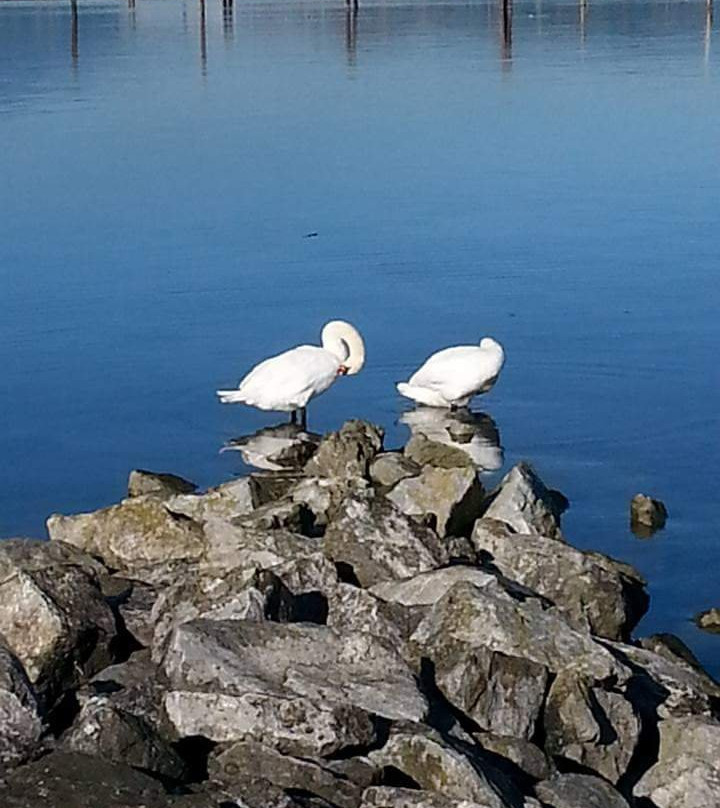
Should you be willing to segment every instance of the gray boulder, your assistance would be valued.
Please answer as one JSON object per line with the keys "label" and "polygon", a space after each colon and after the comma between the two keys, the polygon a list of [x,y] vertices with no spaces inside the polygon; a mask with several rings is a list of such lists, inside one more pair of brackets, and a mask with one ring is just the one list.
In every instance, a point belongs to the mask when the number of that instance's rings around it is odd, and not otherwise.
{"label": "gray boulder", "polygon": [[442,565],[448,560],[447,550],[435,533],[427,527],[415,523],[384,498],[370,494],[346,499],[338,515],[329,525],[323,539],[324,552],[328,558],[350,570],[361,586],[370,586],[382,580],[406,578]]}
{"label": "gray boulder", "polygon": [[[487,732],[473,733],[473,738],[485,751],[495,754],[504,760],[499,762],[493,761],[498,768],[502,768],[503,764],[508,768],[506,761],[508,761],[530,779],[536,781],[550,778],[555,772],[555,767],[544,751],[526,739],[506,736]],[[510,774],[514,774],[517,779],[517,774],[510,769]]]}
{"label": "gray boulder", "polygon": [[376,456],[369,469],[369,475],[372,482],[381,488],[388,489],[403,479],[419,475],[422,468],[411,459],[398,452],[385,452]]}
{"label": "gray boulder", "polygon": [[683,718],[671,718],[660,722],[658,727],[660,743],[657,762],[646,772],[634,790],[635,797],[647,797],[656,808],[705,808],[720,805],[720,723],[697,715]]}
{"label": "gray boulder", "polygon": [[518,533],[539,535],[561,540],[562,536],[560,519],[564,504],[561,500],[561,495],[549,490],[529,464],[522,462],[512,468],[503,479],[497,489],[490,494],[490,503],[484,513],[485,517],[500,520],[507,523]]}
{"label": "gray boulder", "polygon": [[8,767],[22,762],[30,757],[38,747],[42,730],[42,725],[34,692],[23,666],[14,654],[0,641],[0,774]]}
{"label": "gray boulder", "polygon": [[422,519],[431,518],[437,533],[443,537],[449,535],[462,535],[468,532],[481,512],[484,498],[484,493],[473,465],[460,468],[438,468],[426,465],[418,476],[408,477],[397,483],[386,495],[401,511],[409,516]]}
{"label": "gray boulder", "polygon": [[471,539],[475,548],[487,564],[491,563],[504,575],[526,586],[552,601],[573,625],[609,639],[626,639],[647,609],[649,599],[645,590],[645,581],[634,568],[598,553],[580,551],[568,545],[534,534],[513,533],[503,523],[484,518],[476,522]]}
{"label": "gray boulder", "polygon": [[629,808],[628,804],[621,794],[608,783],[600,778],[589,775],[573,774],[562,774],[540,783],[535,788],[536,793],[543,805],[549,808]]}
{"label": "gray boulder", "polygon": [[415,627],[412,616],[402,606],[387,603],[366,590],[347,584],[339,583],[331,593],[328,599],[329,610],[326,624],[342,632],[357,632],[366,633],[378,637],[402,653],[411,631]]}
{"label": "gray boulder", "polygon": [[230,520],[245,514],[251,513],[257,504],[253,482],[250,477],[243,477],[220,485],[200,494],[181,494],[171,498],[167,502],[167,508],[171,513],[183,516],[198,522],[203,522],[211,518]]}
{"label": "gray boulder", "polygon": [[341,429],[326,436],[320,443],[316,451],[304,468],[309,476],[315,476],[345,479],[356,477],[367,477],[370,465],[376,455],[382,451],[383,441],[383,430],[369,423],[358,420],[351,420],[342,425]]}
{"label": "gray boulder", "polygon": [[166,473],[159,473],[137,469],[130,472],[128,483],[128,497],[151,496],[165,500],[179,494],[191,494],[198,488],[195,484],[177,475]]}
{"label": "gray boulder", "polygon": [[62,745],[67,750],[103,758],[112,762],[125,764],[172,779],[181,779],[185,774],[185,764],[173,748],[148,721],[117,706],[107,696],[95,696],[86,700],[71,729],[63,736]]}
{"label": "gray boulder", "polygon": [[414,433],[403,450],[406,457],[421,467],[428,466],[447,469],[454,468],[469,468],[476,469],[472,459],[468,453],[460,448],[452,446],[430,439],[420,432]]}
{"label": "gray boulder", "polygon": [[111,658],[110,646],[116,634],[115,621],[111,610],[103,598],[99,583],[100,565],[75,549],[64,544],[26,539],[0,541],[0,632],[13,654],[18,657],[41,700],[46,704],[63,689],[71,687],[108,664]]}

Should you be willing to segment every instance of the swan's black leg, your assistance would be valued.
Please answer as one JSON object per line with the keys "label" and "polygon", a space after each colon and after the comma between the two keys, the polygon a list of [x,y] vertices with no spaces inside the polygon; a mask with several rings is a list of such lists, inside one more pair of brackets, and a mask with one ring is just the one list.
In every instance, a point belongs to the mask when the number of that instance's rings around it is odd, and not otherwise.
{"label": "swan's black leg", "polygon": [[304,406],[300,411],[301,414],[300,419],[300,425],[303,430],[307,430],[307,414],[306,409]]}
{"label": "swan's black leg", "polygon": [[290,423],[294,425],[295,424],[297,424],[297,410],[292,410],[290,414]]}

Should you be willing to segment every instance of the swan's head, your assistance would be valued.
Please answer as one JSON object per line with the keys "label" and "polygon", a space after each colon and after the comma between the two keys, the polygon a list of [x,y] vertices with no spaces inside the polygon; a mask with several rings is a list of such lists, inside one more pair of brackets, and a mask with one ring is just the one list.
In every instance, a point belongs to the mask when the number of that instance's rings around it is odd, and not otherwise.
{"label": "swan's head", "polygon": [[353,375],[361,370],[365,361],[365,347],[362,337],[354,327],[345,321],[337,320],[326,323],[322,331],[321,338],[322,345],[325,349],[338,357],[341,364],[339,372],[342,374]]}
{"label": "swan's head", "polygon": [[502,347],[499,342],[490,337],[485,337],[479,342],[479,347],[486,350],[491,351],[497,352],[499,354],[503,355],[504,351]]}

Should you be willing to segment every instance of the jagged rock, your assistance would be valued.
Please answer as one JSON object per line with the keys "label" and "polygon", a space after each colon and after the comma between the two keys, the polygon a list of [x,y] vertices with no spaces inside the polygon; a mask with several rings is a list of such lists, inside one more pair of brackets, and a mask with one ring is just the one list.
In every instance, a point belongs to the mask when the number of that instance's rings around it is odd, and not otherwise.
{"label": "jagged rock", "polygon": [[207,568],[195,568],[185,577],[164,590],[153,607],[152,620],[154,626],[152,656],[157,663],[161,661],[165,651],[169,635],[179,625],[199,617],[214,620],[226,620],[245,619],[262,621],[266,619],[287,622],[303,618],[292,594],[273,572],[253,568],[232,570]]}
{"label": "jagged rock", "polygon": [[293,487],[305,479],[304,474],[300,471],[288,470],[270,471],[252,472],[249,477],[253,493],[253,498],[257,507],[271,502],[275,502],[287,496]]}
{"label": "jagged rock", "polygon": [[456,584],[435,604],[410,638],[419,648],[418,654],[432,661],[437,686],[449,701],[472,717],[480,728],[500,734],[528,738],[532,737],[545,695],[548,673],[569,669],[598,681],[628,679],[628,671],[602,646],[594,641],[590,635],[575,630],[551,609],[544,609],[539,599],[517,600],[499,584],[478,587],[466,581]]}
{"label": "jagged rock", "polygon": [[411,437],[404,449],[405,456],[421,467],[428,466],[447,469],[454,468],[476,468],[470,456],[461,449],[428,439],[423,433],[418,432]]}
{"label": "jagged rock", "polygon": [[77,753],[57,751],[34,762],[16,769],[9,773],[0,785],[0,804],[5,808],[83,808],[95,807],[110,808],[217,808],[220,800],[201,794],[193,794],[182,796],[169,796],[157,780],[128,766]]}
{"label": "jagged rock", "polygon": [[125,629],[137,643],[145,647],[151,645],[154,627],[151,615],[153,607],[159,596],[158,587],[146,582],[127,579],[117,576],[110,576],[101,581],[102,590],[109,604],[116,610]]}
{"label": "jagged rock", "polygon": [[383,786],[374,786],[365,790],[361,804],[363,808],[488,808],[495,803],[479,802],[462,799],[454,799],[440,793],[426,790]]}
{"label": "jagged rock", "polygon": [[181,625],[173,632],[164,665],[173,687],[203,689],[212,685],[218,693],[245,692],[250,686],[270,688],[277,692],[287,689],[298,695],[359,707],[369,713],[392,719],[422,720],[428,708],[410,669],[390,644],[368,634],[339,631],[329,627],[310,624],[272,624],[238,620],[228,621],[197,620]]}
{"label": "jagged rock", "polygon": [[401,727],[391,731],[390,737],[383,747],[370,753],[369,757],[377,765],[394,768],[426,790],[438,793],[445,797],[458,800],[468,800],[490,808],[506,808],[519,804],[518,795],[512,787],[502,781],[501,776],[481,758],[473,754],[472,749],[459,743],[454,747],[434,731],[411,727],[405,728]]}
{"label": "jagged rock", "polygon": [[522,462],[513,467],[503,479],[496,491],[491,493],[489,505],[484,513],[484,517],[500,520],[507,523],[518,533],[539,535],[561,540],[562,536],[560,522],[561,513],[560,496],[555,492],[549,490],[531,467],[526,463]]}
{"label": "jagged rock", "polygon": [[411,617],[403,607],[387,603],[367,591],[348,584],[339,583],[332,592],[329,599],[328,625],[340,631],[351,631],[364,632],[383,639],[399,650],[403,649],[413,626]]}
{"label": "jagged rock", "polygon": [[166,473],[157,473],[145,470],[137,469],[130,472],[128,483],[128,497],[151,496],[161,499],[168,499],[175,495],[192,493],[197,490],[197,485],[177,475]]}
{"label": "jagged rock", "polygon": [[504,524],[494,520],[480,519],[475,524],[471,539],[475,548],[485,561],[493,564],[502,574],[530,588],[552,601],[574,626],[589,630],[596,635],[613,639],[626,639],[647,609],[649,599],[644,588],[646,582],[634,568],[601,554],[578,550],[568,545],[533,534],[512,533]]}
{"label": "jagged rock", "polygon": [[647,650],[664,657],[670,661],[676,663],[678,662],[686,664],[698,671],[704,673],[701,664],[685,643],[678,636],[668,633],[658,633],[639,639],[638,644]]}
{"label": "jagged rock", "polygon": [[211,758],[208,769],[210,778],[222,784],[229,793],[236,793],[241,799],[244,783],[261,778],[282,789],[290,789],[318,796],[341,808],[355,808],[361,803],[362,787],[339,775],[321,762],[284,755],[268,746],[254,742],[237,742]]}
{"label": "jagged rock", "polygon": [[709,719],[692,716],[684,718],[674,718],[661,721],[658,726],[660,742],[658,760],[644,775],[634,790],[634,796],[648,797],[656,808],[705,808],[720,805],[720,724]]}
{"label": "jagged rock", "polygon": [[712,608],[696,615],[695,621],[698,626],[703,629],[715,633],[720,632],[720,609],[716,608]]}
{"label": "jagged rock", "polygon": [[612,650],[623,664],[632,668],[638,681],[635,689],[645,702],[650,702],[660,718],[682,717],[689,715],[714,715],[720,702],[720,686],[703,671],[696,668],[678,656],[673,657],[667,653],[662,655],[649,650],[631,645],[608,643],[608,648]]}
{"label": "jagged rock", "polygon": [[[555,768],[543,750],[529,741],[521,738],[516,738],[485,732],[473,734],[473,738],[484,750],[499,756],[518,768],[521,772],[533,780],[542,780],[550,778],[555,772]],[[503,761],[492,760],[498,769],[503,770]],[[505,764],[509,775],[517,779],[517,775]]]}
{"label": "jagged rock", "polygon": [[337,516],[328,527],[323,540],[324,553],[333,561],[351,569],[352,573],[362,586],[370,586],[382,580],[406,578],[441,565],[447,561],[447,550],[433,531],[412,521],[384,498],[369,495],[348,498]]}
{"label": "jagged rock", "polygon": [[456,565],[426,572],[404,580],[396,581],[384,581],[371,587],[369,591],[383,600],[409,606],[428,606],[435,603],[446,594],[449,589],[459,582],[468,582],[480,588],[487,586],[493,587],[497,586],[497,577],[489,572],[466,565]]}
{"label": "jagged rock", "polygon": [[320,552],[316,552],[295,559],[291,559],[273,568],[273,570],[293,594],[298,595],[315,592],[324,593],[332,592],[339,582],[336,565]]}
{"label": "jagged rock", "polygon": [[642,537],[647,537],[656,531],[664,527],[667,517],[667,510],[663,502],[639,493],[632,498],[630,505],[631,530]]}
{"label": "jagged rock", "polygon": [[112,611],[103,598],[99,584],[99,573],[104,569],[85,555],[64,544],[26,539],[0,541],[0,633],[5,639],[10,650],[18,657],[41,700],[47,703],[62,689],[75,685],[85,676],[90,676],[111,661],[110,646],[116,632]]}
{"label": "jagged rock", "polygon": [[167,505],[168,510],[174,514],[184,516],[197,522],[203,522],[211,518],[223,519],[228,521],[245,514],[251,513],[257,504],[252,481],[249,477],[243,477],[215,487],[202,494],[185,494],[176,496],[168,500]]}
{"label": "jagged rock", "polygon": [[572,671],[560,671],[551,685],[544,710],[545,746],[551,755],[574,761],[587,769],[593,770],[612,783],[617,783],[625,773],[639,741],[641,726],[639,718],[629,701],[620,693],[598,687],[592,687],[588,681],[575,675]]}
{"label": "jagged rock", "polygon": [[589,775],[572,773],[558,775],[552,779],[541,782],[535,788],[536,793],[543,805],[552,808],[629,808],[628,803],[610,784],[600,778]]}
{"label": "jagged rock", "polygon": [[113,762],[125,764],[172,779],[181,779],[185,773],[185,764],[168,742],[161,737],[153,726],[143,718],[126,711],[113,704],[109,697],[95,696],[86,700],[72,727],[62,739],[63,746],[71,751],[100,757]]}
{"label": "jagged rock", "polygon": [[196,559],[201,557],[205,546],[201,526],[186,517],[169,511],[166,503],[153,498],[145,497],[128,499],[119,504],[93,512],[71,516],[53,515],[47,521],[48,534],[52,540],[66,542],[92,555],[99,557],[111,568],[125,570],[136,564],[166,562],[181,559]]}
{"label": "jagged rock", "polygon": [[386,489],[390,488],[404,478],[416,476],[421,473],[421,467],[411,459],[398,452],[385,452],[377,456],[372,463],[369,470],[370,479],[376,485]]}
{"label": "jagged rock", "polygon": [[22,762],[30,757],[38,746],[42,730],[37,701],[32,686],[22,665],[15,655],[8,649],[0,637],[0,774],[8,767]]}
{"label": "jagged rock", "polygon": [[484,498],[483,489],[473,465],[460,468],[438,468],[431,466],[425,466],[419,475],[401,480],[386,495],[401,511],[409,516],[423,518],[431,517],[436,531],[440,536],[453,535],[462,535],[468,532],[481,512]]}
{"label": "jagged rock", "polygon": [[321,441],[316,452],[304,468],[309,476],[334,477],[343,479],[357,477],[367,477],[370,463],[382,450],[384,433],[382,429],[369,423],[358,420],[351,420],[342,425],[341,430],[329,434]]}

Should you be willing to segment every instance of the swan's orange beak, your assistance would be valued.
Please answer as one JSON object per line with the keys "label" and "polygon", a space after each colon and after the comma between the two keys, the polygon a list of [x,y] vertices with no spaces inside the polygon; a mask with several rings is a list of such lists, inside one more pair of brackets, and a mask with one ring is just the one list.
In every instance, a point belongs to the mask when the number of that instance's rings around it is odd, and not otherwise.
{"label": "swan's orange beak", "polygon": [[350,369],[346,366],[341,364],[338,368],[337,373],[337,375],[342,376],[347,375],[349,370]]}

